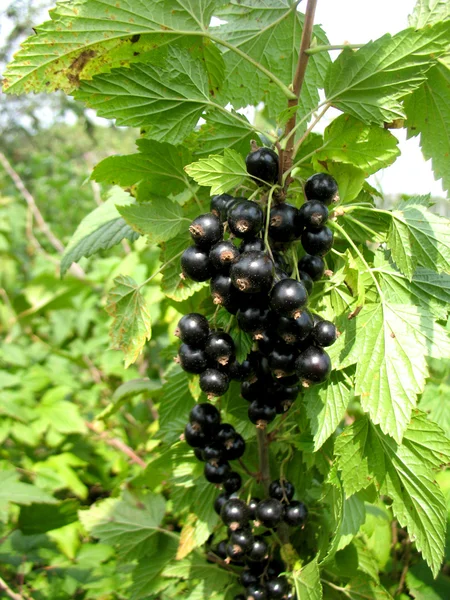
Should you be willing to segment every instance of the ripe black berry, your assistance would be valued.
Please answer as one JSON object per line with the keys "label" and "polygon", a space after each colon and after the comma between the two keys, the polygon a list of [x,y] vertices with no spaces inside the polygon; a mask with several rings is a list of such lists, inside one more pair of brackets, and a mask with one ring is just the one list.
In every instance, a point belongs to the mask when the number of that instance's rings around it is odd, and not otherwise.
{"label": "ripe black berry", "polygon": [[225,477],[231,470],[229,463],[224,461],[222,462],[218,462],[214,464],[209,462],[205,463],[204,471],[204,475],[207,481],[211,483],[217,484],[222,483]]}
{"label": "ripe black berry", "polygon": [[183,370],[190,373],[199,374],[203,372],[206,368],[208,363],[208,359],[204,350],[197,348],[193,348],[186,344],[182,344],[179,349],[178,354],[179,363]]}
{"label": "ripe black berry", "polygon": [[285,377],[292,374],[295,368],[295,360],[297,356],[293,349],[292,345],[288,345],[282,342],[277,344],[268,357],[269,366],[276,378]]}
{"label": "ripe black berry", "polygon": [[247,587],[253,584],[255,584],[259,583],[259,579],[260,579],[258,576],[248,569],[244,569],[241,574],[240,577],[240,582],[242,586],[246,588]]}
{"label": "ripe black berry", "polygon": [[274,528],[279,524],[283,517],[284,512],[284,508],[280,501],[273,498],[269,498],[261,501],[258,505],[256,509],[256,517],[258,521],[266,527],[270,529]]}
{"label": "ripe black berry", "polygon": [[200,461],[204,462],[203,451],[201,448],[194,448],[194,454],[196,458]]}
{"label": "ripe black berry", "polygon": [[227,540],[222,540],[216,547],[212,550],[214,554],[223,560],[226,560],[227,556],[226,549],[227,544]]}
{"label": "ripe black berry", "polygon": [[240,253],[238,248],[230,241],[221,240],[211,248],[209,255],[210,260],[213,267],[217,272],[221,272],[225,274],[228,274],[232,263],[239,257]]}
{"label": "ripe black berry", "polygon": [[234,596],[234,599],[232,600],[246,600],[246,596],[242,594],[237,594],[239,595]]}
{"label": "ripe black berry", "polygon": [[254,370],[252,365],[249,360],[245,359],[241,364],[236,360],[231,363],[229,367],[229,377],[234,380],[242,382],[247,380],[254,375]]}
{"label": "ripe black berry", "polygon": [[232,530],[230,536],[230,542],[234,545],[238,545],[245,553],[249,551],[253,545],[254,539],[252,532],[250,528],[241,528],[236,530]]}
{"label": "ripe black berry", "polygon": [[224,443],[224,455],[223,455],[226,460],[236,460],[242,457],[245,451],[246,446],[245,442],[243,438],[240,434],[236,433],[233,439],[228,441]]}
{"label": "ripe black berry", "polygon": [[228,205],[234,198],[227,194],[222,194],[220,195],[216,195],[211,198],[210,209],[211,213],[220,218],[222,222],[226,220],[227,216],[227,209]]}
{"label": "ripe black berry", "polygon": [[241,384],[240,392],[242,397],[249,402],[256,400],[261,397],[264,392],[265,385],[264,381],[258,379],[254,381],[246,381]]}
{"label": "ripe black berry", "polygon": [[205,461],[210,462],[217,462],[222,458],[223,450],[220,446],[214,443],[208,443],[203,450],[203,456]]}
{"label": "ripe black berry", "polygon": [[175,335],[181,339],[181,341],[195,348],[203,348],[210,331],[208,321],[203,315],[196,313],[190,313],[183,316],[180,320],[175,331]]}
{"label": "ripe black berry", "polygon": [[308,295],[312,293],[313,287],[313,281],[309,274],[304,271],[299,271],[300,280],[301,280],[307,291]]}
{"label": "ripe black berry", "polygon": [[200,388],[207,396],[209,398],[225,394],[228,389],[229,383],[229,379],[226,374],[216,369],[208,368],[200,376],[199,380]]}
{"label": "ripe black berry", "polygon": [[331,371],[331,360],[327,353],[321,348],[311,346],[299,355],[299,356],[296,360],[295,366],[298,377],[308,384],[321,383],[327,380]]}
{"label": "ripe black berry", "polygon": [[293,527],[301,526],[306,520],[308,512],[307,508],[302,502],[296,501],[292,501],[289,506],[285,507],[284,521],[289,525]]}
{"label": "ripe black berry", "polygon": [[249,519],[249,511],[245,502],[237,498],[230,498],[223,506],[221,510],[221,517],[224,524],[234,530],[247,526]]}
{"label": "ripe black berry", "polygon": [[226,423],[222,423],[217,429],[216,436],[217,442],[223,444],[228,442],[233,441],[237,434],[234,428],[231,424]]}
{"label": "ripe black berry", "polygon": [[307,309],[303,309],[300,315],[295,320],[287,317],[280,317],[277,322],[277,333],[287,344],[291,344],[299,346],[309,335],[313,329],[313,319],[311,314]]}
{"label": "ripe black berry", "polygon": [[266,589],[264,585],[258,583],[250,585],[246,589],[246,600],[266,600],[267,596]]}
{"label": "ripe black berry", "polygon": [[327,347],[332,345],[336,341],[337,337],[337,331],[335,325],[329,321],[324,320],[317,323],[314,327],[312,334],[313,338],[319,347]]}
{"label": "ripe black berry", "polygon": [[220,413],[216,407],[209,403],[200,403],[195,405],[191,410],[189,416],[190,423],[198,426],[205,432],[215,432],[221,420]]}
{"label": "ripe black berry", "polygon": [[194,242],[198,247],[208,249],[208,250],[223,237],[223,226],[219,217],[218,217],[212,213],[207,213],[197,217],[197,218],[193,220],[189,228],[189,231]]}
{"label": "ripe black berry", "polygon": [[250,405],[248,409],[248,414],[249,420],[253,423],[259,428],[264,429],[266,426],[268,424],[274,420],[276,416],[276,410],[274,406],[265,402],[266,401],[262,400],[253,400]]}
{"label": "ripe black berry", "polygon": [[197,448],[203,448],[209,440],[208,434],[204,432],[201,427],[197,424],[188,423],[185,428],[184,433],[185,440],[190,447]]}
{"label": "ripe black berry", "polygon": [[273,282],[274,266],[269,256],[263,252],[244,252],[235,264],[233,264],[230,271],[231,278],[233,283],[240,291],[253,294],[269,290]]}
{"label": "ripe black berry", "polygon": [[298,263],[298,267],[300,271],[306,272],[311,278],[314,281],[321,279],[324,273],[325,269],[325,264],[323,260],[320,256],[315,256],[308,254],[302,257]]}
{"label": "ripe black berry", "polygon": [[249,306],[238,310],[237,315],[236,314],[239,327],[244,331],[255,335],[259,337],[266,329],[270,327],[271,321],[271,312],[268,307],[254,306]]}
{"label": "ripe black berry", "polygon": [[[248,503],[248,507],[250,514],[250,519],[253,520],[255,519],[255,514],[256,508],[261,499],[253,497],[252,497]],[[255,544],[257,539],[261,539],[255,537]]]}
{"label": "ripe black berry", "polygon": [[305,230],[301,238],[301,242],[304,249],[309,254],[323,257],[326,254],[331,250],[334,238],[333,233],[328,227],[324,226],[320,230],[316,231]]}
{"label": "ripe black berry", "polygon": [[266,182],[271,184],[276,182],[278,178],[279,162],[278,156],[274,151],[267,147],[263,147],[249,153],[246,158],[246,163],[247,171],[259,186]]}
{"label": "ripe black berry", "polygon": [[286,595],[289,590],[289,583],[285,577],[277,577],[266,582],[267,597],[272,600],[280,600]]}
{"label": "ripe black berry", "polygon": [[296,207],[287,203],[281,203],[271,208],[270,212],[269,235],[273,241],[286,243],[294,240],[300,237],[303,229],[299,216],[299,212]]}
{"label": "ripe black berry", "polygon": [[305,228],[309,230],[319,230],[327,222],[329,213],[328,209],[323,203],[318,200],[312,200],[305,202],[299,210],[299,214]]}
{"label": "ripe black berry", "polygon": [[251,548],[248,552],[248,560],[254,562],[260,562],[268,558],[268,546],[265,540],[260,536],[255,536],[254,539],[253,544]]}
{"label": "ripe black berry", "polygon": [[289,503],[292,499],[295,493],[295,489],[292,483],[286,480],[276,480],[270,483],[269,492],[270,497],[274,498],[280,501]]}
{"label": "ripe black berry", "polygon": [[219,494],[215,500],[214,505],[214,509],[217,514],[220,515],[223,505],[230,499],[230,495],[229,494],[224,492],[224,493]]}
{"label": "ripe black berry", "polygon": [[[280,281],[290,278],[288,274],[284,271],[279,268],[280,267],[275,267],[274,280],[274,284],[278,283]],[[309,292],[307,288],[308,294]]]}
{"label": "ripe black berry", "polygon": [[263,238],[250,238],[248,239],[243,239],[239,247],[241,253],[245,252],[254,251],[265,251],[265,244]]}
{"label": "ripe black berry", "polygon": [[239,473],[232,471],[224,478],[223,484],[225,491],[229,494],[236,493],[241,488],[242,484],[242,479]]}
{"label": "ripe black berry", "polygon": [[228,224],[231,232],[238,238],[253,238],[261,231],[264,220],[264,215],[260,206],[255,202],[247,200],[244,200],[234,205],[228,213]]}
{"label": "ripe black berry", "polygon": [[205,352],[210,359],[224,366],[229,363],[235,352],[235,348],[234,341],[228,333],[216,331],[211,333],[206,342],[205,347]]}
{"label": "ripe black berry", "polygon": [[295,318],[300,315],[302,309],[306,304],[308,300],[308,295],[305,287],[303,283],[292,279],[284,279],[276,284],[271,291],[270,302],[271,308],[276,312],[281,315]]}
{"label": "ripe black berry", "polygon": [[224,306],[229,305],[234,302],[237,291],[230,278],[229,275],[223,274],[217,274],[211,279],[210,288],[211,296],[214,304]]}
{"label": "ripe black berry", "polygon": [[275,345],[277,341],[277,337],[276,333],[272,330],[268,331],[264,331],[258,338],[258,350],[262,355],[267,356],[271,352]]}
{"label": "ripe black berry", "polygon": [[306,182],[305,187],[305,195],[308,200],[318,200],[328,205],[334,200],[336,195],[337,195],[338,189],[337,183],[333,177],[324,173],[317,173],[309,178]]}
{"label": "ripe black berry", "polygon": [[207,251],[202,250],[196,246],[189,246],[183,253],[181,257],[181,267],[184,276],[198,282],[206,281],[212,276],[213,272],[212,266],[209,259],[209,255]]}

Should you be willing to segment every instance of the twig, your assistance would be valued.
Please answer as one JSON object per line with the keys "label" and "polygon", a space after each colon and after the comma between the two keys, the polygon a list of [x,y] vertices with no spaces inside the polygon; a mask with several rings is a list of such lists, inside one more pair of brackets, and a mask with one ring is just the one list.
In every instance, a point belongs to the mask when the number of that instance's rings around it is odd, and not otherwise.
{"label": "twig", "polygon": [[411,553],[411,542],[408,537],[404,542],[405,546],[406,546],[405,551],[403,557],[403,566],[398,586],[394,596],[396,596],[401,594],[404,588],[407,574],[409,569],[409,564]]}
{"label": "twig", "polygon": [[251,471],[250,470],[245,464],[242,460],[243,459],[239,458],[238,461],[241,467],[244,471],[247,474],[251,477],[256,478],[258,474]]}
{"label": "twig", "polygon": [[[4,154],[0,151],[0,162],[5,170],[12,180],[16,188],[25,200],[36,222],[38,228],[46,237],[55,250],[61,254],[64,252],[64,246],[60,240],[55,236],[44,219],[31,193],[28,191],[20,177],[9,162]],[[71,266],[72,275],[84,280],[85,274],[82,268],[75,264]]]}
{"label": "twig", "polygon": [[[309,56],[306,52],[310,47],[312,35],[315,12],[317,4],[317,0],[308,0],[305,15],[305,19],[296,71],[293,82],[293,90],[296,98],[288,100],[288,107],[297,106],[304,80],[307,66],[309,60]],[[294,136],[290,136],[291,131],[295,128],[296,122],[296,110],[286,124],[285,135],[288,139],[285,151],[283,153],[282,163],[284,173],[292,168],[294,145]],[[285,180],[285,188],[290,184],[290,177]]]}
{"label": "twig", "polygon": [[18,594],[13,591],[1,577],[0,579],[0,591],[4,591],[12,600],[33,600],[32,597],[26,594]]}
{"label": "twig", "polygon": [[142,468],[146,468],[146,463],[126,444],[118,438],[110,438],[107,432],[102,432],[98,431],[94,425],[90,421],[85,421],[85,426],[97,435],[97,436],[110,446],[115,448],[129,457],[131,461],[138,465]]}
{"label": "twig", "polygon": [[271,476],[270,478],[269,448],[267,436],[265,429],[256,428],[258,448],[260,481],[264,488],[265,494],[268,495]]}

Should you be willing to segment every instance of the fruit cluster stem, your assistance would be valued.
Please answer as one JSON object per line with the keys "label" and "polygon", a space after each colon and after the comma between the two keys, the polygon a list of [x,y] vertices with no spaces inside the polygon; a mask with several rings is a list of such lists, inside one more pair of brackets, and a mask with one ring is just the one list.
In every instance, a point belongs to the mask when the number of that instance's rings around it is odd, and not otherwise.
{"label": "fruit cluster stem", "polygon": [[258,447],[259,464],[259,468],[261,483],[263,486],[266,496],[268,496],[270,482],[271,480],[270,472],[269,451],[269,446],[267,433],[265,429],[261,429],[257,428],[256,430]]}

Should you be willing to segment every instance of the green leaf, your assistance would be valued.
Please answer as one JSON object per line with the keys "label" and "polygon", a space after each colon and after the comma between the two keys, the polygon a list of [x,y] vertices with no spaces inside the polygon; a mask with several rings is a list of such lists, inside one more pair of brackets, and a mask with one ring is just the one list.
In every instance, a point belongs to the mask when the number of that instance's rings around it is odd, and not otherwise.
{"label": "green leaf", "polygon": [[181,561],[172,561],[172,563],[167,564],[163,572],[163,577],[181,579],[191,581],[195,579],[202,579],[202,584],[207,592],[207,597],[209,597],[212,591],[219,590],[223,591],[224,587],[230,582],[230,574],[223,570],[216,564],[206,562],[206,558],[202,557],[197,554],[192,554]]}
{"label": "green leaf", "polygon": [[450,6],[447,0],[417,0],[413,13],[409,17],[409,25],[417,29],[442,21],[448,20],[450,17]]}
{"label": "green leaf", "polygon": [[[249,0],[244,3],[229,3],[222,9],[217,12],[217,16],[225,21],[220,27],[215,35],[234,45],[240,50],[265,67],[288,86],[293,80],[298,58],[304,19],[304,15],[296,10],[296,5],[286,0]],[[262,73],[236,53],[225,49],[226,78],[223,85],[222,96],[237,108],[263,101],[270,116],[275,116],[286,108],[286,100],[280,89],[276,86]],[[299,116],[305,115],[319,104],[318,88],[322,87],[326,71],[331,61],[328,53],[324,52],[310,56],[299,104]],[[329,44],[325,34],[319,26],[314,26],[313,34],[319,44]]]}
{"label": "green leaf", "polygon": [[211,188],[210,195],[225,193],[238,186],[247,175],[247,171],[243,157],[234,150],[225,149],[223,155],[212,155],[206,158],[193,163],[185,167],[186,172],[201,186],[206,186]]}
{"label": "green leaf", "polygon": [[186,373],[177,368],[170,376],[162,389],[162,401],[159,408],[160,424],[160,435],[169,443],[173,443],[178,440],[183,431],[188,419],[189,412],[195,403],[189,389],[189,380]]}
{"label": "green leaf", "polygon": [[18,475],[15,470],[5,470],[0,472],[0,506],[2,510],[6,509],[9,502],[24,505],[29,505],[33,503],[39,503],[56,504],[57,500],[43,490],[36,486],[31,484],[21,482]]}
{"label": "green leaf", "polygon": [[418,407],[427,413],[430,419],[442,427],[447,437],[450,437],[450,402],[447,401],[450,396],[450,386],[446,383],[435,383],[432,381],[428,381]]}
{"label": "green leaf", "polygon": [[393,600],[391,595],[381,584],[366,577],[359,576],[350,580],[344,589],[345,596],[352,600]]}
{"label": "green leaf", "polygon": [[345,230],[354,241],[358,241],[364,243],[368,240],[375,242],[385,242],[391,223],[391,215],[378,211],[374,208],[366,207],[351,206],[351,207],[344,207],[345,212],[343,216],[345,220]]}
{"label": "green leaf", "polygon": [[133,198],[119,188],[114,188],[110,193],[108,200],[85,217],[77,228],[63,254],[61,262],[61,277],[65,274],[73,262],[77,262],[82,257],[88,257],[103,249],[108,249],[117,244],[125,238],[133,242],[139,237],[126,223],[117,210],[116,205],[128,205],[134,202]]}
{"label": "green leaf", "polygon": [[251,125],[243,115],[238,115],[239,120],[236,119],[237,114],[233,110],[229,113],[215,110],[217,111],[210,111],[204,116],[206,123],[202,125],[199,132],[196,136],[194,142],[195,146],[194,155],[197,157],[203,157],[222,152],[226,148],[245,156],[250,152],[250,143],[253,138],[257,143],[262,145],[261,140],[252,129]]}
{"label": "green leaf", "polygon": [[447,575],[440,573],[437,578],[433,578],[424,561],[410,567],[406,575],[406,583],[411,596],[417,600],[441,600],[450,597],[450,579]]}
{"label": "green leaf", "polygon": [[346,164],[339,162],[333,162],[327,165],[328,171],[336,180],[338,184],[340,202],[346,204],[354,200],[360,194],[366,176],[364,171],[350,164]]}
{"label": "green leaf", "polygon": [[146,393],[153,398],[161,389],[161,385],[153,380],[147,379],[132,379],[122,384],[114,391],[111,403],[97,415],[96,420],[105,420],[115,413],[129,400],[134,397],[143,393]]}
{"label": "green leaf", "polygon": [[294,570],[293,574],[294,584],[298,600],[322,600],[323,596],[322,587],[320,577],[320,573],[318,565],[317,558],[316,558],[299,570]]}
{"label": "green leaf", "polygon": [[78,515],[79,503],[75,500],[71,499],[67,499],[56,505],[33,503],[28,506],[21,507],[18,522],[18,527],[24,535],[33,535],[61,528],[78,520]]}
{"label": "green leaf", "polygon": [[177,302],[180,302],[190,297],[204,286],[204,283],[195,282],[181,276],[181,254],[188,246],[192,245],[192,239],[187,230],[182,232],[176,237],[161,244],[161,255],[160,259],[162,263],[167,265],[164,269],[161,284],[161,290],[167,297]]}
{"label": "green leaf", "polygon": [[165,198],[155,196],[149,203],[137,204],[118,208],[119,212],[127,223],[140,234],[147,235],[151,243],[159,243],[164,242],[178,235],[183,227],[183,221],[191,222],[184,218],[181,206],[177,203]]}
{"label": "green leaf", "polygon": [[319,162],[333,161],[352,165],[364,171],[366,177],[392,164],[400,153],[397,138],[387,130],[375,125],[368,125],[358,119],[348,115],[342,115],[334,119],[325,130],[323,147],[314,158]]}
{"label": "green leaf", "polygon": [[325,82],[325,91],[327,100],[340,110],[369,123],[389,122],[406,116],[401,104],[402,98],[416,89],[425,81],[427,71],[432,67],[437,56],[443,53],[448,43],[450,23],[439,23],[434,26],[421,30],[406,29],[393,36],[387,34],[375,41],[367,44],[357,51],[345,49],[328,70]]}
{"label": "green leaf", "polygon": [[113,348],[122,350],[125,355],[125,368],[135,362],[147,340],[151,338],[151,325],[150,316],[143,297],[139,290],[139,286],[131,277],[122,275],[114,279],[115,286],[110,290],[107,298],[106,311],[113,319],[110,330]]}
{"label": "green leaf", "polygon": [[98,182],[107,183],[124,187],[132,186],[142,181],[146,182],[146,190],[156,194],[176,194],[181,192],[188,186],[189,182],[183,167],[191,161],[190,151],[185,146],[175,146],[171,144],[158,142],[154,140],[138,139],[137,144],[140,153],[130,155],[109,157],[97,164],[92,173],[91,178]]}
{"label": "green leaf", "polygon": [[346,377],[342,371],[333,371],[330,378],[327,383],[319,386],[312,386],[306,390],[303,396],[303,400],[306,405],[306,412],[310,422],[311,431],[314,437],[314,451],[316,452],[334,432],[344,416],[347,407],[352,395],[352,391],[350,388]]}
{"label": "green leaf", "polygon": [[155,543],[153,548],[150,553],[140,560],[137,566],[133,571],[133,585],[131,589],[131,600],[139,600],[148,598],[150,593],[158,591],[160,583],[160,576],[165,566],[172,563],[175,559],[178,545],[178,540],[159,533],[158,535],[154,537]]}
{"label": "green leaf", "polygon": [[399,204],[392,214],[392,221],[388,236],[388,243],[392,252],[392,256],[399,269],[411,280],[417,265],[436,271],[450,272],[450,233],[449,220],[433,213],[428,210],[423,197],[415,197]]}
{"label": "green leaf", "polygon": [[125,500],[119,500],[115,498],[109,498],[92,506],[89,510],[83,510],[79,512],[79,517],[82,524],[91,535],[100,539],[102,543],[109,544],[117,547],[119,557],[127,561],[133,561],[145,556],[153,549],[153,536],[158,533],[165,513],[165,499],[160,495],[148,494],[147,496],[135,500],[129,497]]}
{"label": "green leaf", "polygon": [[432,314],[426,309],[409,304],[405,305],[395,304],[386,301],[377,305],[366,305],[355,319],[343,323],[346,329],[330,353],[339,355],[340,369],[356,363],[355,394],[360,395],[362,408],[370,414],[372,421],[380,425],[382,430],[400,442],[411,417],[411,411],[416,406],[417,395],[423,391],[428,373],[426,357],[450,356],[450,341],[448,333],[435,321]]}
{"label": "green leaf", "polygon": [[[435,575],[439,571],[444,549],[446,508],[442,493],[434,478],[432,468],[442,461],[442,455],[448,460],[450,456],[450,442],[444,438],[441,429],[419,414],[414,417],[401,445],[397,444],[392,438],[385,436],[377,426],[372,425],[365,416],[346,429],[336,440],[335,449],[344,486],[347,496],[367,487],[371,482],[375,481],[380,494],[385,494],[392,499],[392,509],[401,526],[406,526],[412,540],[416,541],[417,547],[421,552]],[[425,461],[421,460],[424,453]]]}
{"label": "green leaf", "polygon": [[[450,151],[450,110],[448,100],[448,91],[450,84],[450,65],[449,58],[445,57],[436,64],[427,74],[427,78],[423,85],[412,94],[406,98],[404,104],[407,117],[406,125],[408,129],[408,138],[420,136],[420,143],[425,160],[431,159],[433,171],[436,179],[442,178],[443,187],[448,193],[450,189],[450,168],[448,158]],[[448,3],[446,3],[448,12]]]}
{"label": "green leaf", "polygon": [[[61,89],[68,93],[79,85],[80,80],[109,69],[112,64],[125,63],[132,60],[136,51],[148,50],[157,45],[164,44],[175,37],[177,31],[202,33],[208,26],[216,4],[215,0],[165,0],[161,2],[143,3],[139,0],[129,0],[125,3],[105,3],[100,0],[91,0],[71,5],[61,2],[50,13],[51,20],[37,28],[37,34],[30,37],[17,54],[5,73],[4,88],[15,94],[26,92],[48,92]],[[143,44],[139,37],[146,39]]]}

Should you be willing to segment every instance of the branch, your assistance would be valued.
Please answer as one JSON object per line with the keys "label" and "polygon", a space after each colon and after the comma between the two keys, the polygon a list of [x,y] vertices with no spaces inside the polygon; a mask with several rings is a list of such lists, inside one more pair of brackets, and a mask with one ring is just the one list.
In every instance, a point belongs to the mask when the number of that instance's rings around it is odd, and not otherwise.
{"label": "branch", "polygon": [[13,600],[33,600],[31,596],[22,594],[15,593],[7,584],[1,577],[0,579],[0,591],[2,591]]}
{"label": "branch", "polygon": [[[304,80],[307,66],[309,60],[309,56],[306,52],[310,47],[312,35],[315,12],[318,0],[308,0],[305,14],[305,18],[298,61],[292,87],[296,98],[288,101],[288,107],[297,106]],[[290,170],[292,166],[294,147],[294,136],[289,135],[295,127],[296,123],[296,111],[289,120],[286,125],[285,132],[285,136],[287,139],[287,144],[282,158],[283,172]],[[290,184],[290,178],[286,178],[285,187]]]}
{"label": "branch", "polygon": [[269,448],[266,430],[258,428],[256,430],[257,435],[258,451],[259,461],[260,481],[264,488],[265,494],[268,496],[269,487],[271,478],[270,473],[269,452]]}
{"label": "branch", "polygon": [[[43,233],[56,251],[61,254],[64,252],[64,247],[62,243],[53,233],[43,217],[33,197],[26,187],[18,174],[14,169],[4,154],[0,151],[0,162],[5,170],[12,180],[16,188],[25,200],[35,220],[39,230]],[[77,265],[72,265],[71,270],[73,275],[82,280],[85,276],[84,270]]]}
{"label": "branch", "polygon": [[138,465],[142,468],[146,468],[146,463],[126,444],[118,438],[110,438],[107,432],[102,432],[98,431],[96,427],[89,421],[85,421],[86,427],[97,435],[101,439],[110,446],[115,448],[129,457],[132,462]]}

